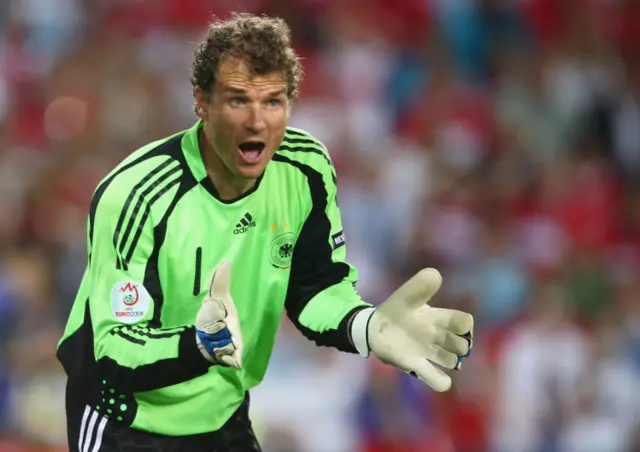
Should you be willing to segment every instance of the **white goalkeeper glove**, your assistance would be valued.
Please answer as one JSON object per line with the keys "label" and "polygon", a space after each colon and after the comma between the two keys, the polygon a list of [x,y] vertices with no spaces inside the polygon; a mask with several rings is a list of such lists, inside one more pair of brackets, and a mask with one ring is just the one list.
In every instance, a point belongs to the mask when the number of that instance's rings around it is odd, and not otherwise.
{"label": "white goalkeeper glove", "polygon": [[357,313],[351,323],[351,337],[354,345],[360,354],[367,357],[371,351],[383,362],[394,366],[417,377],[438,392],[448,391],[451,386],[451,378],[433,363],[449,369],[460,369],[462,357],[469,355],[472,345],[474,319],[470,314],[455,310],[429,307],[427,303],[440,288],[442,281],[439,271],[432,269],[425,269],[419,272],[402,286],[377,308],[367,308]]}
{"label": "white goalkeeper glove", "polygon": [[207,360],[215,364],[241,369],[242,363],[243,344],[237,311],[230,293],[231,269],[229,262],[223,261],[216,269],[211,278],[208,292],[196,317],[196,339],[199,349]]}

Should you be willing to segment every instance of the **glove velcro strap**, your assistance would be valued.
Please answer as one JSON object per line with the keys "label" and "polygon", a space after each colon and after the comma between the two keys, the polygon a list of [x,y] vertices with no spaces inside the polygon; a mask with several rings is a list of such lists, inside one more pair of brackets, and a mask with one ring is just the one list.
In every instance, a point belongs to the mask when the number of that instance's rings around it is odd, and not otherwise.
{"label": "glove velcro strap", "polygon": [[219,364],[221,364],[216,352],[223,351],[225,347],[229,347],[233,344],[229,330],[226,327],[215,333],[207,333],[196,329],[196,335],[198,346],[206,352],[205,357],[206,358],[208,354],[211,359],[210,361]]}
{"label": "glove velcro strap", "polygon": [[368,326],[371,317],[375,311],[375,308],[371,307],[372,308],[366,308],[358,312],[353,319],[351,325],[351,338],[354,346],[361,356],[368,357],[370,353],[370,349],[368,341]]}

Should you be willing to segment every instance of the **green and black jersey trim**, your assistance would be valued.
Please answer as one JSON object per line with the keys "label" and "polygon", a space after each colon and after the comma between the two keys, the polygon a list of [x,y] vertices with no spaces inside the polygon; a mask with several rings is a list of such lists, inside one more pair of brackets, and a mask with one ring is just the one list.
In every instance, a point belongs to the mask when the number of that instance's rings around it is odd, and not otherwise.
{"label": "green and black jersey trim", "polygon": [[[94,193],[89,214],[89,262],[91,262],[91,250],[96,214],[99,203],[106,190],[118,175],[150,159],[166,156],[167,157],[135,185],[129,194],[120,213],[113,237],[113,244],[117,257],[115,267],[126,271],[151,212],[151,206],[178,184],[177,190],[159,223],[153,228],[153,249],[147,260],[143,283],[154,302],[154,315],[148,326],[155,328],[161,328],[161,312],[164,300],[164,295],[161,288],[158,260],[160,249],[164,242],[168,220],[180,199],[190,190],[196,186],[197,182],[189,168],[182,150],[183,132],[164,141],[137,158],[117,169],[100,184]],[[139,217],[139,221],[130,244],[125,246]],[[125,225],[128,211],[134,202],[133,211]]]}
{"label": "green and black jersey trim", "polygon": [[320,332],[313,331],[300,323],[299,318],[303,310],[313,297],[329,287],[342,282],[349,274],[349,266],[343,262],[334,262],[332,258],[332,248],[329,240],[331,229],[331,222],[327,215],[328,191],[322,174],[310,166],[276,153],[272,161],[293,166],[302,172],[308,180],[312,201],[312,208],[302,228],[295,245],[289,283],[285,300],[287,315],[302,334],[320,346],[334,347],[342,351],[354,352],[353,346],[349,341],[347,316],[337,329]]}
{"label": "green and black jersey trim", "polygon": [[[162,309],[164,302],[164,294],[161,289],[160,276],[158,265],[159,252],[164,242],[166,236],[168,220],[174,211],[179,201],[192,189],[198,185],[198,182],[190,171],[185,171],[182,175],[182,181],[174,197],[160,221],[155,227],[153,231],[154,237],[154,246],[150,256],[147,262],[143,284],[146,287],[154,301],[154,315],[148,326],[157,329],[162,328],[161,315]],[[187,165],[185,160],[182,165]]]}
{"label": "green and black jersey trim", "polygon": [[[149,196],[151,192],[166,181],[170,177],[180,171],[178,162],[168,157],[163,163],[159,165],[139,181],[132,189],[128,196],[122,209],[114,232],[113,243],[117,253],[117,258],[116,267],[126,269],[137,242],[134,238],[129,248],[128,259],[123,257],[126,245],[143,203]],[[124,235],[122,232],[126,216],[130,209],[131,204],[136,201],[128,222],[124,230]],[[139,192],[145,185],[149,186],[140,193]],[[167,167],[169,170],[161,174]],[[140,226],[143,226],[143,222],[140,222]]]}
{"label": "green and black jersey trim", "polygon": [[[176,154],[175,150],[176,146],[181,152],[181,147],[180,143],[183,138],[185,131],[160,143],[129,163],[123,165],[114,171],[99,184],[94,193],[92,199],[89,214],[89,261],[91,257],[91,248],[93,241],[93,235],[97,210],[100,201],[105,192],[116,177],[128,170],[148,160],[165,155],[171,157],[175,160]],[[134,190],[140,189],[135,186],[125,204],[127,210],[135,195]],[[172,159],[170,158],[164,162],[167,166],[171,163]],[[122,227],[120,218],[118,222],[117,230]],[[124,209],[122,213],[127,213]],[[121,221],[124,222],[124,217]],[[140,186],[145,185],[141,183]]]}
{"label": "green and black jersey trim", "polygon": [[97,409],[104,404],[104,394],[120,394],[129,409],[120,414],[125,425],[131,425],[135,419],[138,408],[134,393],[144,391],[149,391],[182,383],[207,373],[210,363],[204,359],[195,343],[195,330],[193,326],[161,329],[152,331],[138,325],[123,325],[115,328],[110,332],[140,346],[146,345],[146,338],[179,337],[177,358],[163,359],[133,368],[121,365],[111,357],[104,356],[96,360],[94,349],[94,337],[89,298],[87,299],[84,318],[80,328],[62,342],[58,348],[57,355],[69,378],[68,387],[79,400]]}
{"label": "green and black jersey trim", "polygon": [[312,153],[321,156],[327,163],[331,170],[332,178],[335,184],[337,180],[336,172],[328,151],[322,143],[304,132],[289,128],[286,131],[285,136],[278,150],[296,153],[294,152],[303,152]]}
{"label": "green and black jersey trim", "polygon": [[117,335],[129,342],[139,345],[145,345],[146,341],[142,339],[136,337],[131,334],[122,327],[114,327],[110,332],[111,335]]}
{"label": "green and black jersey trim", "polygon": [[122,325],[112,329],[110,332],[111,335],[117,335],[126,340],[132,343],[140,345],[145,345],[148,339],[156,339],[171,338],[180,335],[188,327],[183,327],[160,329],[154,329],[152,330],[148,328],[136,325]]}
{"label": "green and black jersey trim", "polygon": [[[179,163],[173,159],[169,158],[141,180],[132,190],[121,212],[118,224],[114,233],[114,245],[117,251],[117,268],[127,269],[143,230],[151,211],[151,207],[166,193],[172,188],[179,183],[182,170]],[[122,224],[132,202],[135,198],[139,189],[148,184],[147,188],[139,194],[121,238],[118,243],[121,232]],[[140,218],[138,226],[126,252],[127,243],[138,218]],[[165,168],[169,169],[162,173]]]}

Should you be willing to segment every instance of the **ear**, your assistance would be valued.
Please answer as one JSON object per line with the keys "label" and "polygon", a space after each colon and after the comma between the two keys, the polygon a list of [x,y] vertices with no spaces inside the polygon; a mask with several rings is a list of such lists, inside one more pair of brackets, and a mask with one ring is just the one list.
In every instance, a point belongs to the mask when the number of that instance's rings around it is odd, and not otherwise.
{"label": "ear", "polygon": [[194,104],[196,115],[201,119],[206,121],[208,119],[209,113],[208,114],[211,97],[211,94],[202,89],[203,88],[196,87],[193,92],[194,94]]}

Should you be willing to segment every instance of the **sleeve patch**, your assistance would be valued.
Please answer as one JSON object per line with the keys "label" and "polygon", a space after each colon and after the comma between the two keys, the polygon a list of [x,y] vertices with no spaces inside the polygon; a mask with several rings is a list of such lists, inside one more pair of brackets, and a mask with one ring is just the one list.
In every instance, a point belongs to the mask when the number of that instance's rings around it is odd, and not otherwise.
{"label": "sleeve patch", "polygon": [[136,282],[127,280],[116,283],[113,287],[111,293],[111,308],[115,319],[122,323],[129,324],[135,324],[145,317],[149,311],[151,298],[149,293],[143,285]]}
{"label": "sleeve patch", "polygon": [[345,237],[344,230],[332,235],[333,248],[334,250],[344,245],[345,245]]}

